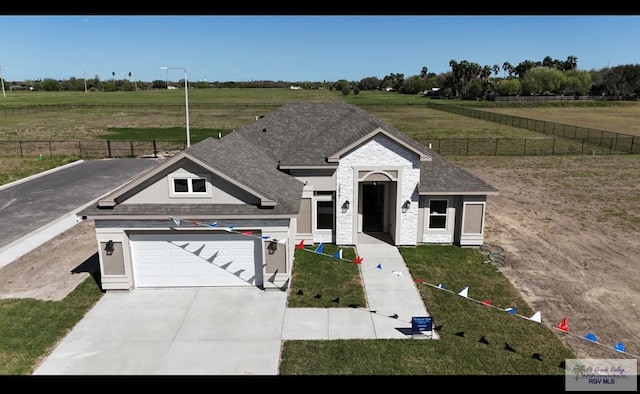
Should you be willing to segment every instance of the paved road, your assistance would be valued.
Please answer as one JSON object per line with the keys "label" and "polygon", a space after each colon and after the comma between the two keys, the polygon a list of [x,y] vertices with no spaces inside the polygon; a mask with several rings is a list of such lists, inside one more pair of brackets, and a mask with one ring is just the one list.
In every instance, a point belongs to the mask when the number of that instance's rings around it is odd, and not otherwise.
{"label": "paved road", "polygon": [[[159,163],[158,159],[140,159],[128,158],[81,161],[16,182],[0,187],[0,215],[2,222],[0,229],[0,267],[9,263],[16,258],[70,227],[74,224],[75,213],[85,206]],[[52,228],[51,234],[44,234],[39,238],[32,235],[46,227]],[[21,239],[31,234],[29,244],[20,243]],[[60,223],[56,228],[55,222]]]}

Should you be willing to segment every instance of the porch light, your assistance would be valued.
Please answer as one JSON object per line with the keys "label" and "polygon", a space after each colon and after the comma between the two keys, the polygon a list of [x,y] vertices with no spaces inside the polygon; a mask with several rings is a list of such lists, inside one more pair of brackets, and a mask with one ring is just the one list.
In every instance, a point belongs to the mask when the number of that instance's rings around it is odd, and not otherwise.
{"label": "porch light", "polygon": [[403,213],[408,211],[410,207],[411,202],[408,200],[407,200],[403,203],[402,207],[402,211]]}
{"label": "porch light", "polygon": [[348,200],[346,200],[342,205],[342,209],[343,213],[347,211],[349,208],[350,204]]}
{"label": "porch light", "polygon": [[267,250],[270,255],[274,254],[277,250],[277,240],[271,240],[267,246]]}
{"label": "porch light", "polygon": [[105,248],[106,255],[112,255],[114,251],[114,244],[112,240],[110,240],[106,243]]}

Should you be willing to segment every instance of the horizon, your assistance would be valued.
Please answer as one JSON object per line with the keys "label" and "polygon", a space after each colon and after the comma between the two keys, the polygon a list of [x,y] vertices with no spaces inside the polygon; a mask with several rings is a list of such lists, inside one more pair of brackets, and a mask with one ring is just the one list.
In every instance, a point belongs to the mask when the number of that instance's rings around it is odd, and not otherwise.
{"label": "horizon", "polygon": [[[190,82],[245,82],[256,81],[313,82],[357,81],[371,77],[382,79],[389,74],[419,75],[422,68],[427,67],[429,73],[441,74],[451,71],[449,60],[468,61],[484,66],[503,65],[506,61],[515,66],[526,60],[541,61],[547,56],[562,61],[575,55],[579,70],[590,71],[623,65],[638,64],[637,55],[628,48],[640,47],[640,16],[628,16],[470,15],[422,15],[414,16],[392,15],[296,15],[292,16],[230,15],[120,15],[111,16],[99,15],[1,15],[0,36],[13,38],[3,44],[5,56],[0,60],[0,76],[7,81],[88,79],[98,76],[100,80],[123,79],[148,82],[159,80],[179,81],[184,79],[183,70]],[[161,67],[178,68],[166,70]]]}

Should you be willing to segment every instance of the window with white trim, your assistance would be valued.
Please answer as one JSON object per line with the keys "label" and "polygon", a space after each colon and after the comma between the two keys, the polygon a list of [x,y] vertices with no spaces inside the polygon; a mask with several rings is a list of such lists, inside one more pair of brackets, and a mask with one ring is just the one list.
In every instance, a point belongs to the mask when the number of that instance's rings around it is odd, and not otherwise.
{"label": "window with white trim", "polygon": [[447,229],[447,214],[448,200],[430,200],[429,205],[429,216],[428,220],[429,222],[428,229]]}
{"label": "window with white trim", "polygon": [[173,174],[169,176],[170,197],[206,197],[211,196],[211,188],[209,185],[209,178],[207,175]]}

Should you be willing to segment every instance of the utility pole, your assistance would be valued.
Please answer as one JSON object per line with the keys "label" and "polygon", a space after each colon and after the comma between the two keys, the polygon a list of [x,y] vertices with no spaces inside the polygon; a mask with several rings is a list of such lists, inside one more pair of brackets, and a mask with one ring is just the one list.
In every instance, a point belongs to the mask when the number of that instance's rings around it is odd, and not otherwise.
{"label": "utility pole", "polygon": [[3,97],[6,98],[5,86],[4,85],[4,79],[2,73],[2,69],[0,66],[0,81],[2,85],[2,87]]}
{"label": "utility pole", "polygon": [[85,94],[87,94],[87,89],[86,74],[84,70],[83,71],[83,76],[84,82]]}

